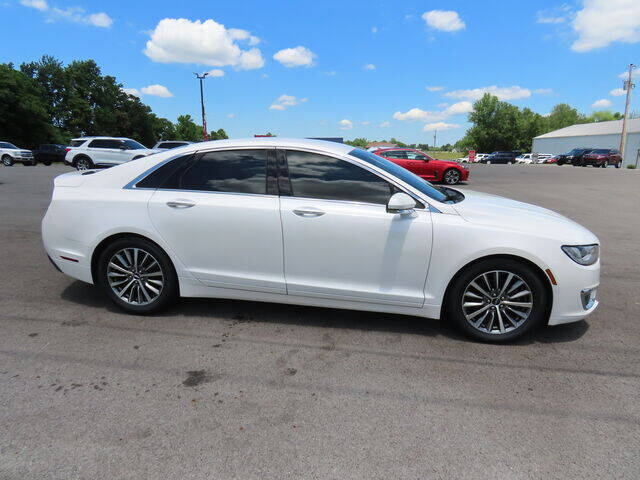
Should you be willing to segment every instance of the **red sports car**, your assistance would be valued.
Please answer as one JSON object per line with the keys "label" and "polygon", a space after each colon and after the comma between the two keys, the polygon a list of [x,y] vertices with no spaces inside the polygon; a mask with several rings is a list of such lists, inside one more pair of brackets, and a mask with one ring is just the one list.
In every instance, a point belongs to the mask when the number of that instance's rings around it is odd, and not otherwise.
{"label": "red sports car", "polygon": [[407,148],[383,148],[372,152],[403,167],[422,178],[429,181],[440,182],[450,185],[456,184],[469,178],[469,169],[455,162],[434,159],[425,153],[415,149]]}

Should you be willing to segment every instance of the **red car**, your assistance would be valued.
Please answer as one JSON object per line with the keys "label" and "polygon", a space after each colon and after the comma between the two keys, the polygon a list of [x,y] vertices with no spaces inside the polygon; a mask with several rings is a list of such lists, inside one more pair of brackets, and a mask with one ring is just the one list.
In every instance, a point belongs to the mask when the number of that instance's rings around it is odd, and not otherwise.
{"label": "red car", "polygon": [[617,168],[620,168],[622,161],[622,157],[620,151],[616,149],[596,149],[582,156],[581,166],[593,165],[595,167],[600,167],[605,168],[609,165],[613,165]]}
{"label": "red car", "polygon": [[454,162],[434,159],[421,151],[409,148],[384,148],[373,151],[373,153],[387,159],[426,180],[434,182],[441,182],[451,186],[469,178],[469,171],[466,167]]}

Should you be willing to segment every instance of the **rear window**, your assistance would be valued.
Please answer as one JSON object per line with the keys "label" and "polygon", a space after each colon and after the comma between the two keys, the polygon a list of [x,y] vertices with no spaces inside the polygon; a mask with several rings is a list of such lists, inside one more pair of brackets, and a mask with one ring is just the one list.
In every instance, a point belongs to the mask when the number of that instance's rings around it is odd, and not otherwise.
{"label": "rear window", "polygon": [[590,153],[597,154],[609,154],[610,152],[610,150],[608,149],[598,149],[594,150]]}
{"label": "rear window", "polygon": [[87,141],[85,140],[72,140],[69,145],[71,147],[78,147],[85,143]]}

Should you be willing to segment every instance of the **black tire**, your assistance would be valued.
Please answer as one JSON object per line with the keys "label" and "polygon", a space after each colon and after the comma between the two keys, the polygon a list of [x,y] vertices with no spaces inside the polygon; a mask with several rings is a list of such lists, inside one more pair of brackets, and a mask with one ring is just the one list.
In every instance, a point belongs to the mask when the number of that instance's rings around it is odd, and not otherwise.
{"label": "black tire", "polygon": [[89,157],[82,155],[80,155],[75,157],[73,161],[73,165],[78,171],[85,170],[93,169],[94,165],[92,161]]}
{"label": "black tire", "polygon": [[621,163],[620,162],[615,164],[615,168],[619,168],[621,167]]}
{"label": "black tire", "polygon": [[449,168],[443,173],[442,178],[442,182],[448,185],[454,185],[459,183],[461,178],[461,174],[457,169],[453,168]]}
{"label": "black tire", "polygon": [[14,162],[12,157],[9,155],[5,155],[2,157],[2,161],[3,165],[8,166],[13,166]]}
{"label": "black tire", "polygon": [[[525,263],[509,258],[495,258],[480,261],[470,266],[457,275],[449,289],[444,304],[443,314],[460,330],[466,334],[478,340],[494,343],[510,341],[524,334],[545,320],[548,314],[548,294],[543,282],[534,270]],[[507,279],[509,273],[519,277],[529,289],[531,295],[519,298],[530,299],[532,305],[525,320],[516,325],[507,320],[504,309],[509,309],[506,314],[519,321],[521,318],[513,313],[513,308],[499,303],[495,307],[491,300],[488,304],[481,296],[482,305],[474,308],[481,309],[486,307],[485,311],[490,312],[491,317],[486,320],[477,327],[473,326],[467,318],[463,309],[463,295],[472,282],[484,273],[501,271],[499,275],[503,282]],[[498,325],[493,325],[494,320],[500,316],[506,333],[499,333]],[[489,282],[495,283],[495,273],[489,276]],[[492,293],[487,285],[483,283],[484,290],[488,293]],[[512,295],[521,294],[521,290],[516,289]],[[507,290],[517,283],[512,280]],[[475,318],[482,319],[485,314],[481,313]],[[498,315],[498,308],[503,313]]]}
{"label": "black tire", "polygon": [[52,162],[48,161],[46,161],[42,163],[46,166],[51,166],[52,164]]}
{"label": "black tire", "polygon": [[137,156],[133,158],[132,161],[134,160],[138,160],[139,159],[144,158],[144,156]]}
{"label": "black tire", "polygon": [[[100,255],[97,266],[97,283],[109,299],[120,308],[128,312],[136,314],[142,314],[160,311],[175,301],[178,296],[178,280],[175,270],[171,261],[164,251],[155,244],[145,239],[133,236],[120,238],[111,243]],[[118,295],[109,282],[109,264],[116,255],[124,249],[135,249],[150,254],[153,260],[156,260],[162,274],[163,285],[159,289],[159,293],[150,303],[142,304],[132,303],[130,296],[128,300]],[[137,274],[137,278],[130,278],[133,284],[129,291],[133,292],[136,287],[141,293],[139,283],[145,279]],[[138,274],[142,272],[151,265],[154,270],[156,267],[145,260],[146,266],[136,269]],[[123,297],[127,297],[128,292],[124,292]],[[126,281],[128,282],[129,275],[122,275],[127,277]],[[143,297],[140,292],[138,298]]]}

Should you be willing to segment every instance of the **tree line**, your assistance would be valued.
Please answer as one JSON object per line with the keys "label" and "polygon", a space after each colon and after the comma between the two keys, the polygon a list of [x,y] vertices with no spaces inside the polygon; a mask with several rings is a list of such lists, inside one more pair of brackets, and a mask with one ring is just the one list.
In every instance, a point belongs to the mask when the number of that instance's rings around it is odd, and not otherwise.
{"label": "tree line", "polygon": [[[14,143],[22,147],[33,148],[42,143],[55,143],[66,144],[70,138],[85,135],[97,135],[129,137],[147,146],[151,146],[161,139],[196,141],[202,140],[202,127],[197,124],[190,115],[180,115],[175,123],[154,114],[151,109],[138,98],[123,91],[122,86],[113,76],[104,75],[94,60],[74,61],[66,65],[51,56],[43,56],[39,61],[24,63],[17,69],[10,63],[0,64],[0,139]],[[228,138],[223,128],[210,133],[210,139]]]}

